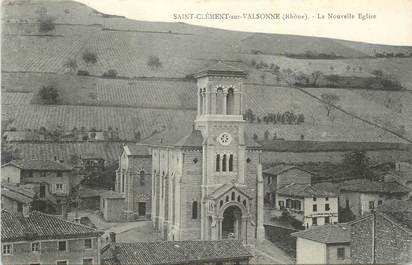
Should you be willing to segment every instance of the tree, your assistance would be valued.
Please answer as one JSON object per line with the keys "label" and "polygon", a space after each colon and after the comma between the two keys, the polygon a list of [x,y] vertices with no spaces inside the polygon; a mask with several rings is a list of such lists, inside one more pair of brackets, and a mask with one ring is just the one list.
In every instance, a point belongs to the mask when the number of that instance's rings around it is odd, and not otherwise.
{"label": "tree", "polygon": [[323,73],[319,71],[315,71],[314,73],[313,71],[311,75],[313,79],[313,85],[317,85],[317,83],[320,78],[323,74]]}
{"label": "tree", "polygon": [[57,104],[59,99],[59,93],[57,89],[55,87],[51,86],[44,86],[40,89],[39,94],[44,103],[49,104]]}
{"label": "tree", "polygon": [[4,164],[17,159],[21,159],[21,154],[19,150],[11,145],[3,142],[1,144],[1,163]]}
{"label": "tree", "polygon": [[264,133],[264,140],[268,140],[269,138],[269,132],[267,129]]}
{"label": "tree", "polygon": [[331,111],[335,105],[339,100],[340,99],[338,95],[331,93],[323,93],[322,95],[321,93],[321,98],[324,104],[325,108],[327,111],[327,116],[329,117]]}
{"label": "tree", "polygon": [[348,64],[346,67],[346,71],[349,71],[351,68]]}
{"label": "tree", "polygon": [[90,64],[95,64],[97,61],[97,56],[95,52],[89,51],[88,50],[84,52],[82,57],[83,59],[87,65],[88,66]]}
{"label": "tree", "polygon": [[363,178],[372,178],[371,173],[369,169],[370,165],[370,158],[367,156],[365,151],[354,151],[352,152],[346,153],[344,156],[343,162],[345,166],[345,168],[350,169],[353,175],[362,177]]}
{"label": "tree", "polygon": [[48,16],[44,16],[40,17],[38,21],[39,21],[39,32],[42,33],[46,33],[55,29],[54,19]]}
{"label": "tree", "polygon": [[109,71],[103,73],[102,77],[113,78],[117,77],[118,73],[115,69],[112,69],[108,70]]}
{"label": "tree", "polygon": [[382,77],[383,75],[383,71],[381,70],[373,70],[372,73],[374,75],[377,77]]}
{"label": "tree", "polygon": [[68,59],[63,65],[63,67],[68,68],[71,74],[75,73],[78,67],[77,62],[75,59]]}
{"label": "tree", "polygon": [[157,56],[150,56],[147,63],[148,66],[151,67],[152,70],[156,69],[162,66],[162,64],[159,57]]}

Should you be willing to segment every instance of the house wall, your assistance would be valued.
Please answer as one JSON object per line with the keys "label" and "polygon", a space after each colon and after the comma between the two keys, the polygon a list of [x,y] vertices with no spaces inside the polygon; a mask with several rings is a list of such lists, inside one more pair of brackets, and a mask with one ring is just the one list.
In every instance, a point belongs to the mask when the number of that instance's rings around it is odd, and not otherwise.
{"label": "house wall", "polygon": [[125,204],[124,202],[124,198],[101,198],[101,207],[103,215],[104,220],[110,222],[118,222],[124,220],[124,208]]}
{"label": "house wall", "polygon": [[[312,226],[313,222],[313,218],[316,217],[317,219],[317,225],[325,225],[325,217],[330,217],[330,223],[338,223],[338,197],[329,197],[327,201],[324,197],[316,198],[316,199],[316,201],[313,200],[313,198],[305,198],[304,203],[304,227],[308,227]],[[325,208],[325,204],[329,204],[330,209],[328,212]],[[313,210],[313,205],[317,204],[317,210],[315,213]]]}
{"label": "house wall", "polygon": [[296,245],[297,243],[296,250],[296,263],[299,264],[327,264],[327,248],[325,244],[306,239],[297,237]]}
{"label": "house wall", "polygon": [[12,165],[6,165],[1,168],[1,182],[3,183],[20,184],[20,169]]}
{"label": "house wall", "polygon": [[[23,241],[25,242],[17,242],[13,243],[13,255],[2,255],[2,264],[32,264],[36,263],[47,264],[56,264],[56,261],[63,260],[67,260],[69,264],[83,264],[83,258],[93,258],[93,264],[100,264],[99,256],[100,258],[97,237],[88,237],[92,239],[92,249],[85,249],[84,244],[84,240],[87,238],[75,239],[67,239],[67,251],[58,251],[58,240],[52,240],[32,241],[35,242],[40,242],[40,252],[31,252],[31,242]],[[1,242],[2,247],[3,249],[3,245],[8,243]]]}
{"label": "house wall", "polygon": [[[277,183],[276,185],[277,180],[277,176],[272,175],[263,173],[264,187],[264,195],[265,203],[269,204],[271,206],[275,206],[276,208],[276,197]],[[271,181],[269,185],[269,183],[268,181],[269,177]]]}
{"label": "house wall", "polygon": [[[71,181],[72,173],[66,171],[62,172],[62,177],[57,177],[57,171],[33,171],[33,177],[23,176],[23,170],[22,173],[22,184],[29,184],[27,183],[35,184],[46,183],[48,187],[48,191],[52,194],[60,196],[69,196],[71,189]],[[56,184],[63,184],[63,190],[56,190]],[[46,175],[42,175],[43,172]]]}
{"label": "house wall", "polygon": [[[351,264],[350,244],[348,243],[346,244],[328,244],[327,247],[327,264]],[[344,248],[345,250],[345,258],[343,259],[338,259],[338,248]]]}
{"label": "house wall", "polygon": [[375,252],[375,262],[379,264],[400,263],[409,263],[412,259],[412,236],[403,229],[378,213],[377,212],[375,222],[375,251],[373,251],[373,216],[371,215],[352,224],[352,231],[351,254],[352,262],[359,264],[372,263],[372,253]]}
{"label": "house wall", "polygon": [[18,213],[18,202],[9,198],[5,196],[1,196],[1,208],[10,212]]}

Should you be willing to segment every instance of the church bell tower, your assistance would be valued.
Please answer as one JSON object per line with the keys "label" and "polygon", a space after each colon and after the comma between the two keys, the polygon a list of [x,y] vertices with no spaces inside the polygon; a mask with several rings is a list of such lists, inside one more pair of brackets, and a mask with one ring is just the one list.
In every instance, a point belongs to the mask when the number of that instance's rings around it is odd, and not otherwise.
{"label": "church bell tower", "polygon": [[[260,229],[264,226],[258,220],[257,207],[257,185],[263,185],[262,183],[258,184],[256,170],[259,166],[248,167],[248,151],[245,136],[245,122],[243,118],[243,81],[246,76],[245,71],[220,63],[216,64],[198,72],[195,76],[197,80],[198,103],[195,124],[196,129],[200,130],[203,138],[202,151],[202,166],[201,195],[202,199],[201,238],[205,240],[210,240],[230,238],[236,238],[247,244],[254,244],[259,233],[258,224]],[[254,158],[253,163],[260,163],[259,151],[252,154]],[[264,216],[260,215],[260,220]]]}

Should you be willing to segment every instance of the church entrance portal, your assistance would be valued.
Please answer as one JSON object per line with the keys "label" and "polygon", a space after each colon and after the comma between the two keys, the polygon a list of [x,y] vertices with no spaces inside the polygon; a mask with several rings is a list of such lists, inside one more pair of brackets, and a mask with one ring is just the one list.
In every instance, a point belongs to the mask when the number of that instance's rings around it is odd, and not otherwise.
{"label": "church entrance portal", "polygon": [[240,209],[236,206],[230,206],[225,210],[223,214],[222,229],[222,239],[231,238],[240,239],[241,237],[240,233],[241,229],[242,221],[241,222],[242,213]]}

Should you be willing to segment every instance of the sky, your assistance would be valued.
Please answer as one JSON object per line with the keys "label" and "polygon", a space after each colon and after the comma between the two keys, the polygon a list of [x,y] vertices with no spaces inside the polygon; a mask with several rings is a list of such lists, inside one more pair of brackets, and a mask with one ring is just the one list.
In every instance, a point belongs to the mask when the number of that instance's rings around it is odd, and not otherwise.
{"label": "sky", "polygon": [[[132,19],[151,21],[178,22],[242,31],[274,33],[313,36],[333,38],[374,43],[396,45],[405,45],[412,46],[412,0],[275,0],[160,0],[77,0],[101,12],[105,13],[125,16]],[[239,19],[205,19],[206,14],[225,14],[240,16]],[[328,14],[340,15],[351,14],[355,16],[350,19],[328,19]],[[250,17],[257,14],[271,14],[271,19],[245,19],[243,15]],[[309,19],[284,19],[286,14],[305,16]],[[191,19],[175,19],[184,14],[194,14],[195,18]],[[361,20],[358,16],[360,12],[370,19]],[[275,20],[276,16],[272,14],[279,14],[280,18]],[[326,17],[321,20],[322,14]]]}

